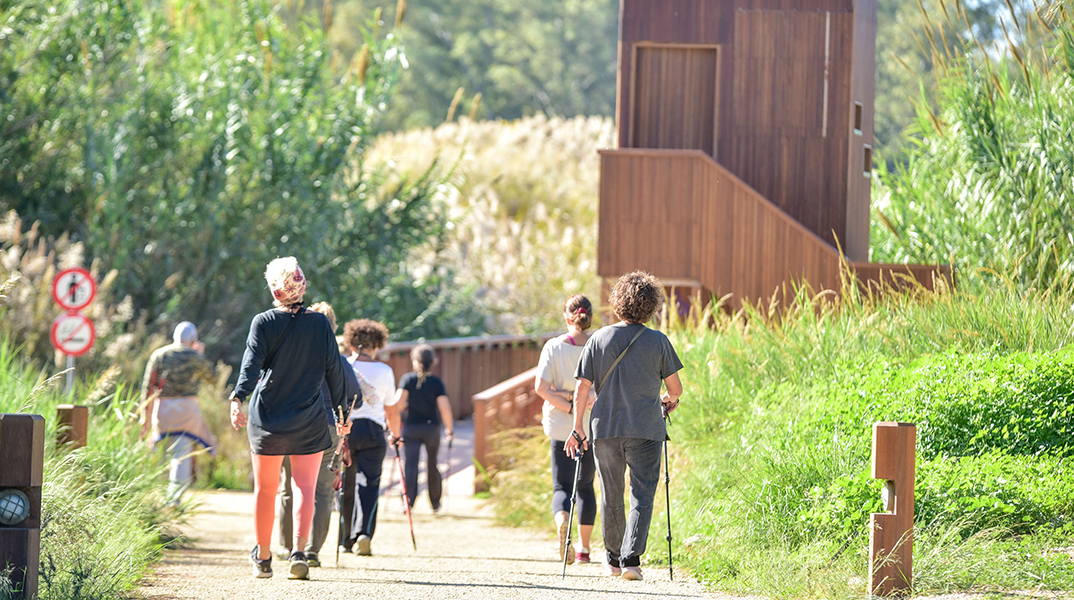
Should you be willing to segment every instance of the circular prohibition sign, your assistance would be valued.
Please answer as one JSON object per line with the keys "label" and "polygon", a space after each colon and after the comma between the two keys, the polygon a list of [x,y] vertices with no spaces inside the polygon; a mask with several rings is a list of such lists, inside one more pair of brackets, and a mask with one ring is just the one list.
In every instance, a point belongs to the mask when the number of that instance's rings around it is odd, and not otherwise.
{"label": "circular prohibition sign", "polygon": [[90,273],[84,268],[70,268],[59,273],[53,281],[51,288],[52,297],[57,304],[69,311],[77,311],[87,306],[96,295],[97,285]]}
{"label": "circular prohibition sign", "polygon": [[88,352],[95,342],[96,333],[92,321],[87,317],[79,313],[73,312],[62,315],[53,321],[50,332],[50,338],[54,347],[64,354],[71,356],[80,356]]}

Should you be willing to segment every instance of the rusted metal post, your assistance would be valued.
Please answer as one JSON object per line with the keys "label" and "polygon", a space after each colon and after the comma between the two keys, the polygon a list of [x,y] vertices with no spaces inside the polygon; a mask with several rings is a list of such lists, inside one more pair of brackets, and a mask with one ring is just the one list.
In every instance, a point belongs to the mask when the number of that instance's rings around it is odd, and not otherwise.
{"label": "rusted metal post", "polygon": [[887,481],[883,494],[885,513],[873,513],[870,517],[870,594],[880,596],[900,595],[909,592],[912,581],[912,561],[913,539],[916,426],[909,423],[877,422],[873,428],[872,478]]}
{"label": "rusted metal post", "polygon": [[70,450],[86,447],[88,439],[88,407],[66,404],[57,406],[57,424],[56,433],[58,446],[70,445]]}
{"label": "rusted metal post", "polygon": [[0,506],[0,567],[7,565],[13,568],[10,578],[21,590],[21,598],[32,600],[37,598],[40,549],[41,505],[41,490],[43,479],[45,420],[41,415],[19,414],[0,414]]}

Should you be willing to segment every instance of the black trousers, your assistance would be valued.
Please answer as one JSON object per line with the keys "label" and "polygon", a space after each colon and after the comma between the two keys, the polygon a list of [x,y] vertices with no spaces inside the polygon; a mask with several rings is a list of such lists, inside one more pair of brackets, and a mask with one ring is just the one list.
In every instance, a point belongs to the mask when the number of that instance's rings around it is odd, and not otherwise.
{"label": "black trousers", "polygon": [[429,498],[434,511],[440,508],[442,493],[442,481],[441,474],[438,469],[438,455],[441,425],[434,422],[410,423],[404,425],[402,435],[405,448],[406,463],[405,468],[405,479],[409,504],[412,508],[417,497],[420,451],[422,446],[426,447],[427,463],[427,474]]}
{"label": "black trousers", "polygon": [[379,499],[380,483],[383,463],[388,447],[383,428],[374,421],[367,419],[359,419],[353,422],[348,441],[352,462],[344,474],[343,500],[341,504],[344,521],[342,530],[349,533],[343,545],[351,547],[360,535],[365,535],[372,538],[375,532]]}

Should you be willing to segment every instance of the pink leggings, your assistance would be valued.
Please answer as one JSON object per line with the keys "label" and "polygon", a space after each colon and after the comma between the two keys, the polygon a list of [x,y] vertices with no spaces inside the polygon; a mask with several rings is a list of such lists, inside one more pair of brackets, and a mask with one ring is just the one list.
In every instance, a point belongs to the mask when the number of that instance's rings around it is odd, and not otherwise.
{"label": "pink leggings", "polygon": [[[275,516],[276,498],[284,455],[265,455],[251,454],[254,473],[255,501],[254,517],[257,542],[262,549],[270,547]],[[315,488],[323,452],[304,455],[291,455],[292,488],[294,492],[293,518],[296,539],[308,539],[314,512]]]}

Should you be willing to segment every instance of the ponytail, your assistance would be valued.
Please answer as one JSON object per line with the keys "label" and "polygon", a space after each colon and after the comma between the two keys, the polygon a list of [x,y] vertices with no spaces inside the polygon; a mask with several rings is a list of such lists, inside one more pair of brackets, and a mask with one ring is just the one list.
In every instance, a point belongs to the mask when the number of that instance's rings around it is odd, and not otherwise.
{"label": "ponytail", "polygon": [[592,304],[588,298],[582,294],[575,294],[567,299],[564,306],[564,310],[567,315],[569,322],[584,331],[591,327],[593,313]]}
{"label": "ponytail", "polygon": [[417,389],[420,389],[427,378],[435,361],[435,351],[429,344],[420,344],[411,351],[410,356],[411,360],[417,365],[417,372],[418,376]]}

